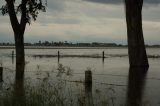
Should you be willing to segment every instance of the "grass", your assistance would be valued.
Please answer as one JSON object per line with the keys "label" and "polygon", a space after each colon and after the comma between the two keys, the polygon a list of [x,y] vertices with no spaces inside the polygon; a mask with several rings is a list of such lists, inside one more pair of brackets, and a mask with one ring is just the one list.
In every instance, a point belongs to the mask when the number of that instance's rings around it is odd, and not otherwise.
{"label": "grass", "polygon": [[[84,93],[82,89],[79,89],[78,93],[73,93],[69,86],[67,89],[66,84],[66,82],[64,81],[60,81],[56,83],[52,84],[48,83],[48,81],[44,81],[35,86],[30,86],[29,83],[24,85],[24,82],[22,81],[17,81],[19,82],[15,82],[15,83],[10,91],[5,90],[4,92],[3,90],[3,95],[1,95],[0,100],[0,106],[110,106],[108,101],[109,101],[108,99],[99,101],[99,100],[94,103],[95,102],[91,92],[89,92],[85,94]],[[100,94],[98,90],[97,91],[97,95]],[[111,106],[113,106],[112,104]]]}
{"label": "grass", "polygon": [[[15,81],[14,84],[10,84],[12,85],[10,89],[4,89],[0,90],[2,92],[0,96],[0,106],[113,106],[115,105],[110,105],[111,103],[114,104],[113,98],[103,97],[103,99],[99,99],[101,95],[101,91],[97,89],[94,91],[86,91],[84,88],[83,83],[81,83],[80,82],[80,86],[77,86],[77,88],[74,86],[73,88],[73,84],[69,85],[65,80],[59,80],[55,82],[51,82],[50,76],[51,75],[47,76],[46,80],[37,80],[39,81],[35,84],[31,84],[34,82],[30,82],[33,80],[24,81],[20,80],[21,81]],[[96,96],[97,97],[93,97],[92,93],[95,92]],[[108,92],[112,92],[111,87],[106,93]],[[79,84],[78,82],[75,82],[75,84]],[[59,66],[62,68],[62,67],[65,68],[63,66]]]}
{"label": "grass", "polygon": [[[32,79],[28,79],[17,81],[14,82],[9,89],[3,89],[5,88],[0,89],[0,106],[125,106],[124,103],[116,103],[117,99],[116,93],[117,93],[113,85],[105,85],[105,89],[97,89],[99,88],[93,89],[92,86],[90,90],[90,85],[84,85],[86,84],[82,81],[75,81],[69,82],[61,78],[61,77],[65,75],[69,76],[72,75],[73,70],[68,67],[61,64],[60,63],[57,69],[59,73],[54,77],[57,77],[57,81],[53,81],[51,73],[48,72],[44,73],[46,77],[42,77],[36,81]],[[37,66],[37,70],[41,70],[41,66]],[[93,71],[90,67],[86,69],[89,70]],[[144,106],[149,106],[147,105],[141,105]],[[100,85],[98,86],[103,86],[101,85]]]}

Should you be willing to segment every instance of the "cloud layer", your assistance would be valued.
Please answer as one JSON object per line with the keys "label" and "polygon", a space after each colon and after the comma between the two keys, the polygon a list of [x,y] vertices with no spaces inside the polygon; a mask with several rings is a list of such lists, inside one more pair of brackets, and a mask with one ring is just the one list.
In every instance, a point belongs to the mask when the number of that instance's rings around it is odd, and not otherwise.
{"label": "cloud layer", "polygon": [[[120,1],[120,0],[95,0],[91,2],[83,0],[48,0],[47,12],[43,13],[44,12],[40,12],[39,16],[35,22],[32,22],[30,26],[28,24],[27,26],[25,34],[25,41],[28,42],[33,42],[41,40],[44,41],[44,40],[55,41],[64,41],[66,40],[74,42],[96,42],[94,41],[103,42],[111,42],[122,43],[126,44],[127,43],[126,26],[124,6]],[[160,6],[156,6],[148,5],[147,8],[143,8],[143,23],[145,42],[151,44],[156,44],[160,42],[160,35],[159,37],[160,29],[160,18],[159,20],[160,14]],[[0,42],[4,41],[5,42],[9,42],[14,41],[13,33],[8,16],[1,16],[0,14]],[[101,1],[101,3],[96,3],[94,2],[99,2]],[[154,0],[155,3],[151,4],[156,4],[156,2],[155,2],[156,0]],[[147,2],[151,2],[152,0],[148,1]],[[160,2],[157,0],[158,4]],[[117,5],[112,5],[112,4],[116,4]]]}
{"label": "cloud layer", "polygon": [[[104,3],[115,4],[119,4],[124,3],[124,0],[84,0],[87,1],[100,3]],[[144,3],[147,4],[160,4],[160,0],[144,0]]]}

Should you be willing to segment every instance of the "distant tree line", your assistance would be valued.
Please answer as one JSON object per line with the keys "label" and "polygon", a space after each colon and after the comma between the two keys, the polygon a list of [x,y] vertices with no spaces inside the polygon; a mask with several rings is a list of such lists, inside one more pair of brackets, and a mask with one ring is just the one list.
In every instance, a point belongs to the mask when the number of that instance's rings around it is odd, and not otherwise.
{"label": "distant tree line", "polygon": [[[30,43],[24,43],[25,46],[64,46],[79,47],[107,47],[105,46],[109,47],[108,46],[112,47],[117,46],[126,46],[124,45],[113,43],[101,43],[97,42],[87,43],[78,43],[80,42],[76,43],[65,41],[60,41],[56,42],[50,41],[52,42],[46,41],[38,41],[40,42]],[[15,46],[15,44],[13,43],[0,43],[0,46]]]}
{"label": "distant tree line", "polygon": [[78,43],[80,42],[76,43],[65,41],[54,42],[52,41],[53,42],[46,41],[42,42],[42,41],[37,42],[39,43],[35,43],[32,45],[39,46],[70,46],[81,47],[81,46],[85,47],[83,46],[88,47],[99,47],[103,46],[101,47],[106,46],[119,46],[115,43],[101,43],[97,42],[87,43]]}
{"label": "distant tree line", "polygon": [[[81,42],[76,43],[65,41],[60,41],[56,42],[50,41],[52,42],[48,41],[38,41],[40,42],[30,43],[24,43],[25,46],[47,46],[62,47],[60,46],[67,47],[127,47],[128,45],[121,44],[111,43],[102,43],[98,42],[86,43],[88,42],[84,43],[79,43]],[[15,46],[15,44],[13,43],[6,42],[8,43],[0,43],[0,46]],[[156,44],[158,45],[144,45],[147,47],[160,47],[160,45]]]}

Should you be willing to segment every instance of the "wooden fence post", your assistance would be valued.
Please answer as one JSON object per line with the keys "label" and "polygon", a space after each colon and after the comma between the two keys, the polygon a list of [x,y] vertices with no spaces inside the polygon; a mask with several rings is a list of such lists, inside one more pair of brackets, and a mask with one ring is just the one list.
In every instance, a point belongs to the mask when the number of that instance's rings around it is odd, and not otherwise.
{"label": "wooden fence post", "polygon": [[104,63],[104,57],[105,59],[104,52],[103,50],[102,55],[102,59]]}
{"label": "wooden fence post", "polygon": [[[89,102],[90,101],[92,101],[89,99],[93,97],[91,96],[92,94],[92,72],[90,70],[86,70],[88,71],[85,71],[85,93],[87,97],[88,98],[88,102],[91,103],[91,102]],[[92,106],[93,105],[91,105],[91,106]],[[90,106],[90,105],[89,105],[89,106]]]}
{"label": "wooden fence post", "polygon": [[14,64],[14,51],[12,51],[12,64]]}
{"label": "wooden fence post", "polygon": [[92,84],[92,72],[90,71],[85,71],[85,83],[88,84]]}
{"label": "wooden fence post", "polygon": [[85,71],[85,99],[86,103],[85,101],[86,106],[93,106],[93,102],[92,89],[92,72],[90,71]]}
{"label": "wooden fence post", "polygon": [[12,51],[12,56],[14,56],[14,51]]}
{"label": "wooden fence post", "polygon": [[60,52],[58,50],[58,63],[60,59]]}
{"label": "wooden fence post", "polygon": [[4,81],[3,80],[3,67],[0,67],[0,82]]}

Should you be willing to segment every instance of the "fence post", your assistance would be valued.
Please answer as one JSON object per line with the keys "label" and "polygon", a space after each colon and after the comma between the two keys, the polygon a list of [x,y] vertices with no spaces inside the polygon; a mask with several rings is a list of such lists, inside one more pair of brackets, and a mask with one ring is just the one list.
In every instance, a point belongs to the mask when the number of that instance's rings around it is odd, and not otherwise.
{"label": "fence post", "polygon": [[102,59],[104,63],[104,57],[105,59],[104,52],[103,50],[102,55]]}
{"label": "fence post", "polygon": [[4,81],[3,80],[3,67],[0,67],[0,82]]}
{"label": "fence post", "polygon": [[14,56],[14,51],[12,51],[12,56]]}
{"label": "fence post", "polygon": [[90,71],[85,71],[85,83],[88,84],[92,84],[92,72]]}
{"label": "fence post", "polygon": [[92,72],[88,70],[89,71],[85,71],[85,100],[86,102],[85,101],[86,106],[93,106],[93,102],[92,89]]}
{"label": "fence post", "polygon": [[60,59],[60,52],[58,50],[58,63]]}
{"label": "fence post", "polygon": [[93,102],[92,93],[92,73],[89,69],[88,71],[85,71],[85,90],[86,102],[87,106],[93,106]]}
{"label": "fence post", "polygon": [[14,64],[14,51],[12,51],[12,64]]}

